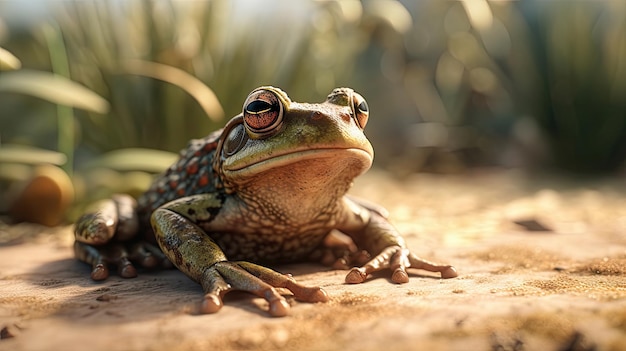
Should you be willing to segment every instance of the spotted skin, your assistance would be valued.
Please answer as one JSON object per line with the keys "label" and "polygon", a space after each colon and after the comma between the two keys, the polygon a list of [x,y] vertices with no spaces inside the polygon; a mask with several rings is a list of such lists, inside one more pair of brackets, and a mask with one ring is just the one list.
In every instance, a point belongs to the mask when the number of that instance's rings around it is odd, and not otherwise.
{"label": "spotted skin", "polygon": [[149,225],[152,212],[164,204],[179,198],[196,194],[205,193],[224,192],[218,189],[216,176],[212,169],[215,152],[222,130],[218,130],[204,138],[191,140],[185,149],[180,152],[178,161],[170,166],[151,186],[138,200],[138,211],[144,231],[153,232]]}

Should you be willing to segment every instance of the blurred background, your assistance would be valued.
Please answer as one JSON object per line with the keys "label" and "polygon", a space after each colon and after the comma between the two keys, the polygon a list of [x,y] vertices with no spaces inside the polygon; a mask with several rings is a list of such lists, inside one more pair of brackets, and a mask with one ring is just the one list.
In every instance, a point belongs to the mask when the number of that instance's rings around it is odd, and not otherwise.
{"label": "blurred background", "polygon": [[[27,1],[0,1],[0,211],[17,219],[56,225],[74,200],[80,204],[121,191],[136,194],[146,188],[153,174],[167,167],[190,139],[204,136],[240,112],[244,98],[254,88],[263,84],[281,87],[297,102],[321,102],[334,87],[351,86],[367,99],[372,113],[366,131],[376,151],[375,166],[400,178],[418,172],[464,174],[478,168],[515,168],[568,175],[600,176],[621,174],[626,153],[626,1],[446,1],[429,0],[258,1],[252,0],[216,1]],[[47,219],[27,218],[28,214],[45,212],[53,202],[60,208]]]}

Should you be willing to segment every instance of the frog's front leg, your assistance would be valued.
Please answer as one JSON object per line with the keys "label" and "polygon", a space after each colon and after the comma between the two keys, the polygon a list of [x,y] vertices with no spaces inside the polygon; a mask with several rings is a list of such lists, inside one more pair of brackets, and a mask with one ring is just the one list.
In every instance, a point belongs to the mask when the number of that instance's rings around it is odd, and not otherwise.
{"label": "frog's front leg", "polygon": [[307,287],[299,284],[291,277],[253,263],[240,261],[228,261],[224,253],[214,240],[195,223],[199,221],[212,221],[223,202],[214,194],[202,194],[188,197],[173,201],[154,211],[151,220],[159,246],[176,267],[192,279],[201,285],[205,293],[201,308],[201,313],[214,313],[221,309],[223,296],[231,290],[240,290],[250,292],[267,300],[269,304],[269,313],[273,316],[286,316],[291,308],[286,300],[275,288],[285,288],[291,291],[298,300],[309,302],[324,302],[328,300],[326,293],[320,287]]}
{"label": "frog's front leg", "polygon": [[117,266],[120,276],[127,278],[137,277],[137,272],[132,262],[137,263],[143,267],[155,267],[160,263],[166,266],[168,261],[159,250],[151,244],[137,240],[139,225],[136,210],[136,202],[130,195],[114,195],[111,199],[103,200],[92,205],[77,221],[75,225],[75,237],[74,250],[76,258],[92,266],[91,278],[97,281],[106,279],[109,275],[108,265]]}
{"label": "frog's front leg", "polygon": [[378,211],[373,210],[367,206],[363,206],[353,199],[346,198],[344,202],[348,215],[348,220],[346,234],[350,235],[358,246],[376,256],[361,267],[355,267],[346,276],[346,283],[363,283],[369,274],[385,269],[390,269],[392,273],[391,280],[396,283],[408,283],[407,268],[421,269],[433,272],[439,272],[442,278],[453,278],[458,276],[456,269],[450,265],[440,265],[425,260],[410,252],[403,239],[392,224]]}

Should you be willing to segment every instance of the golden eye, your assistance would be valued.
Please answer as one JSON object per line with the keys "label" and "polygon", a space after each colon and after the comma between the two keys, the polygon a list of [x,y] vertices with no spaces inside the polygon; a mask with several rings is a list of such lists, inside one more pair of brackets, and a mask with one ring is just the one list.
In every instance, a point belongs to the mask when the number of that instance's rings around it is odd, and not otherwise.
{"label": "golden eye", "polygon": [[367,123],[369,115],[369,108],[364,98],[359,94],[355,92],[352,97],[352,107],[355,118],[357,123],[361,129],[364,129]]}
{"label": "golden eye", "polygon": [[282,123],[284,109],[281,101],[275,93],[269,90],[262,89],[254,91],[249,95],[244,104],[243,117],[246,128],[250,133],[251,137],[256,137],[260,138],[272,134]]}
{"label": "golden eye", "polygon": [[243,125],[244,124],[239,124],[232,128],[225,139],[222,148],[224,157],[229,157],[241,150],[246,143],[248,139],[247,134]]}

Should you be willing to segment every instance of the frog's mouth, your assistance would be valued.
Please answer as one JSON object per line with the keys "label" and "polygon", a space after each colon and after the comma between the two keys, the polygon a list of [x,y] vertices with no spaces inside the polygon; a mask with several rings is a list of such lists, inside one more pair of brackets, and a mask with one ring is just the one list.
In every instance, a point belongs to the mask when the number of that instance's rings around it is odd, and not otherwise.
{"label": "frog's mouth", "polygon": [[[283,169],[282,172],[288,175],[292,173],[294,177],[305,172],[314,174],[323,173],[329,170],[348,168],[354,177],[363,173],[371,167],[373,159],[372,151],[354,147],[346,148],[330,147],[324,148],[297,150],[279,154],[274,154],[265,156],[247,164],[243,164],[223,165],[223,172],[226,177],[232,179],[243,179],[255,177],[273,170]],[[297,166],[302,163],[302,167]],[[296,174],[299,170],[300,174]]]}

